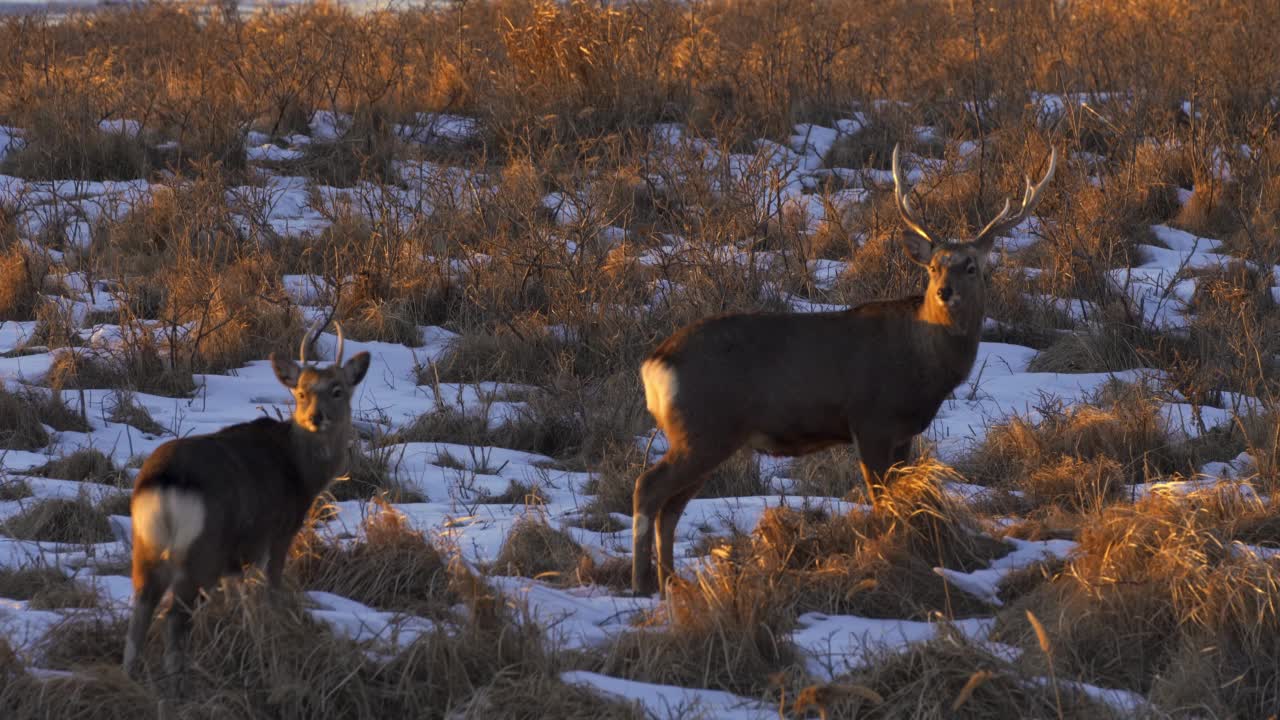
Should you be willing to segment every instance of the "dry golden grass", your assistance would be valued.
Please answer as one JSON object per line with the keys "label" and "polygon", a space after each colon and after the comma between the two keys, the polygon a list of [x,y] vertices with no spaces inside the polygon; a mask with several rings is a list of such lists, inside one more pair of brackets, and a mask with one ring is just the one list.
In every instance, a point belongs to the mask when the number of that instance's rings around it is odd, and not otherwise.
{"label": "dry golden grass", "polygon": [[293,582],[305,589],[335,593],[378,609],[430,616],[445,616],[454,600],[449,588],[448,560],[421,532],[411,529],[400,513],[384,501],[377,501],[377,510],[363,521],[361,539],[351,544],[326,541],[312,529],[305,530],[295,541],[287,571]]}
{"label": "dry golden grass", "polygon": [[778,673],[801,675],[799,655],[784,635],[795,618],[786,598],[765,574],[727,566],[717,566],[697,574],[692,581],[677,581],[668,587],[668,602],[644,627],[619,637],[608,649],[601,661],[600,672],[649,682],[726,690],[755,697],[770,690]]}
{"label": "dry golden grass", "polygon": [[[1016,600],[1000,617],[996,637],[1026,646],[1043,643],[1027,625],[1024,610],[1042,619],[1057,672],[1102,685],[1146,692],[1170,709],[1190,700],[1216,715],[1255,716],[1278,701],[1270,674],[1276,663],[1275,643],[1277,576],[1274,564],[1231,545],[1233,527],[1272,511],[1231,488],[1199,492],[1186,497],[1154,495],[1132,506],[1114,505],[1081,531],[1079,549],[1057,576]],[[1210,657],[1194,662],[1187,650],[1194,645]],[[1230,668],[1239,682],[1221,682]]]}
{"label": "dry golden grass", "polygon": [[[254,583],[234,592],[215,592],[195,610],[191,650],[192,671],[184,679],[181,698],[169,694],[165,678],[140,684],[127,679],[117,667],[124,634],[124,622],[76,618],[61,624],[43,645],[59,667],[80,669],[74,676],[46,680],[27,675],[7,660],[0,671],[8,681],[0,685],[0,704],[12,718],[64,717],[125,718],[170,711],[182,717],[304,718],[325,715],[356,718],[401,717],[507,717],[514,707],[538,717],[636,718],[632,709],[560,683],[557,672],[565,666],[549,654],[536,623],[519,622],[478,583],[468,584],[475,595],[464,598],[485,617],[452,630],[441,629],[427,633],[386,659],[374,659],[365,647],[332,633],[327,626],[310,618],[297,601],[285,596],[269,597]],[[155,623],[143,655],[153,672],[160,667],[162,623]]]}
{"label": "dry golden grass", "polygon": [[11,320],[34,320],[36,310],[40,303],[40,293],[43,287],[47,266],[45,262],[26,251],[19,245],[15,244],[0,253],[0,321]]}
{"label": "dry golden grass", "polygon": [[951,589],[932,569],[937,566],[966,570],[977,568],[1006,551],[1003,543],[984,535],[979,518],[941,487],[942,481],[957,478],[953,470],[931,460],[899,472],[875,511],[856,510],[847,515],[833,516],[781,509],[767,511],[754,532],[749,547],[730,549],[729,561],[755,566],[758,572],[774,575],[776,584],[793,592],[792,601],[798,610],[856,614],[874,617],[929,617],[933,612],[956,618],[984,612],[985,606],[966,594]]}
{"label": "dry golden grass", "polygon": [[[1223,407],[1229,389],[1275,404],[1280,336],[1267,270],[1280,262],[1280,145],[1273,128],[1277,4],[1160,2],[1044,4],[757,0],[697,6],[504,0],[365,14],[322,3],[229,18],[163,3],[49,21],[0,18],[0,120],[27,131],[28,147],[9,156],[1,170],[31,178],[163,178],[143,207],[95,220],[89,249],[66,254],[62,267],[108,283],[121,308],[87,319],[124,326],[123,347],[84,347],[69,283],[49,282],[42,246],[65,251],[59,219],[21,246],[22,203],[0,207],[0,320],[37,320],[34,345],[60,349],[47,386],[122,391],[109,419],[160,432],[127,392],[190,395],[193,373],[229,371],[278,349],[292,356],[303,328],[280,273],[314,273],[352,338],[420,345],[419,325],[443,325],[462,337],[419,382],[517,382],[535,386],[511,421],[491,429],[480,412],[440,410],[392,440],[448,440],[529,450],[596,474],[582,524],[617,530],[643,462],[634,438],[650,429],[635,369],[644,352],[682,323],[720,311],[783,308],[782,291],[836,304],[918,291],[923,276],[897,249],[901,225],[882,187],[862,206],[827,217],[814,237],[693,151],[662,162],[652,124],[664,120],[735,153],[776,193],[755,140],[785,141],[797,121],[829,125],[859,109],[870,125],[826,154],[827,166],[882,168],[895,141],[948,167],[919,186],[920,208],[945,235],[969,234],[1055,144],[1064,160],[1042,212],[1044,238],[993,272],[988,310],[1000,339],[1041,347],[1034,371],[1085,372],[1152,366],[1169,373],[1163,391]],[[813,511],[771,510],[752,534],[724,541],[649,626],[588,663],[630,677],[720,688],[794,704],[803,698],[835,715],[1097,717],[1106,713],[1061,688],[1026,683],[1045,674],[1146,690],[1163,710],[1249,718],[1275,712],[1274,565],[1231,554],[1230,541],[1279,545],[1275,505],[1206,497],[1128,501],[1130,485],[1250,450],[1264,489],[1279,488],[1275,416],[1253,417],[1187,445],[1160,428],[1153,398],[1121,395],[995,427],[963,473],[997,491],[987,506],[963,507],[937,488],[954,474],[929,461],[906,474],[877,511],[827,517]],[[424,638],[385,666],[309,619],[295,603],[271,608],[254,596],[220,598],[199,612],[193,697],[162,709],[159,691],[102,666],[70,679],[27,677],[0,642],[0,712],[8,717],[308,717],[312,716],[631,717],[634,711],[558,683],[555,673],[573,663],[417,534],[379,513],[365,542],[339,547],[305,535],[290,574],[299,585],[342,592],[376,607],[439,616],[461,599],[474,621]],[[1005,549],[987,536],[985,513],[1028,512],[1006,535],[1080,538],[1082,555],[1010,575],[1002,587],[1001,634],[1029,651],[1016,667],[948,634],[828,687],[810,687],[785,634],[803,610],[914,618],[987,614],[994,609],[946,586],[933,567],[978,568]],[[397,181],[396,162],[426,159],[477,174],[461,194],[442,180],[405,225],[388,206],[365,219],[330,208],[335,224],[315,238],[282,238],[261,219],[266,203],[233,204],[226,187],[264,182],[244,157],[248,129],[277,140],[305,131],[315,109],[351,114],[354,129],[337,143],[311,143],[303,160],[271,168],[328,184]],[[1264,269],[1200,273],[1186,338],[1153,333],[1107,274],[1134,261],[1158,222],[1221,238],[1230,254]],[[505,547],[501,572],[558,573],[558,582],[626,585],[625,564],[593,561],[561,532],[522,522]],[[87,431],[84,418],[58,401],[0,390],[0,447],[34,451],[50,444],[44,426]],[[119,512],[122,494],[99,505],[35,502],[4,533],[79,541],[103,536],[105,513]],[[857,497],[861,485],[851,448],[797,461],[791,473],[804,493]],[[391,127],[427,110],[475,117],[480,136],[460,145],[418,146],[395,138]],[[91,621],[58,631],[61,667],[117,661],[120,627]],[[377,447],[362,453],[335,498],[409,500]],[[767,480],[745,453],[716,472],[702,495],[767,494]],[[1026,293],[1090,300],[1100,308],[1093,331],[1077,327]],[[1027,90],[1084,94],[1135,87],[1132,96],[1094,96],[1049,118]],[[118,480],[118,471],[81,455],[43,470],[65,477]],[[815,289],[805,263],[820,257],[851,262],[833,291]],[[550,191],[578,196],[580,217],[559,223],[541,203]],[[492,501],[538,503],[542,487],[515,485]],[[100,132],[102,119],[143,121],[137,138]],[[0,487],[7,499],[31,494],[20,481]],[[725,246],[765,263],[725,262]],[[819,190],[834,191],[857,181],[833,176]],[[156,668],[158,629],[147,656]]]}
{"label": "dry golden grass", "polygon": [[902,718],[981,718],[1014,717],[1107,718],[1120,717],[1111,707],[1091,699],[1081,692],[1060,691],[962,636],[958,631],[944,629],[936,639],[913,646],[904,652],[887,652],[870,660],[866,668],[828,684],[805,688],[796,694],[791,706],[798,712],[803,708],[820,709],[832,717]]}
{"label": "dry golden grass", "polygon": [[489,572],[500,575],[519,575],[547,580],[554,583],[572,583],[585,555],[583,548],[566,532],[548,525],[546,519],[527,514],[515,523],[505,538],[497,556],[493,562]]}
{"label": "dry golden grass", "polygon": [[1101,393],[1098,405],[1079,405],[1068,407],[1051,403],[1039,408],[1041,419],[1034,423],[1020,416],[989,429],[981,445],[965,460],[964,467],[968,476],[978,483],[1025,491],[1035,506],[1049,503],[1081,509],[1100,507],[1107,502],[1124,496],[1128,485],[1175,472],[1193,473],[1198,467],[1198,446],[1177,438],[1166,429],[1157,398],[1140,386],[1115,383]]}

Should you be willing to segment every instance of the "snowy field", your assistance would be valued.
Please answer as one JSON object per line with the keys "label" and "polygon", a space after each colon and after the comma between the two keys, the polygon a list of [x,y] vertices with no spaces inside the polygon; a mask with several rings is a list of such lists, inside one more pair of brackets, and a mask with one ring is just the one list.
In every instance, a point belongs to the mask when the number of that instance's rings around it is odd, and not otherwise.
{"label": "snowy field", "polygon": [[[396,482],[423,500],[394,506],[410,525],[460,553],[467,563],[480,568],[494,560],[514,523],[534,512],[522,504],[481,502],[515,484],[539,489],[545,521],[566,531],[600,562],[629,557],[629,517],[616,516],[620,530],[605,532],[584,529],[574,522],[590,502],[591,473],[558,469],[555,459],[503,448],[410,441],[385,448]],[[0,479],[25,483],[29,497],[0,501],[0,522],[47,498],[89,497],[93,503],[128,491],[119,487],[45,478],[33,473],[52,460],[89,447],[107,455],[117,467],[131,467],[170,437],[209,432],[234,422],[290,411],[289,398],[263,358],[224,375],[200,375],[191,398],[133,395],[165,432],[155,433],[110,419],[114,394],[109,388],[62,392],[67,405],[84,409],[90,431],[52,431],[46,448],[0,451]],[[324,230],[330,216],[323,204],[342,203],[356,209],[393,208],[406,214],[430,213],[441,183],[453,187],[461,203],[498,191],[488,178],[432,162],[401,162],[398,184],[334,188],[270,169],[301,154],[308,144],[342,138],[348,118],[322,111],[313,115],[309,133],[279,138],[250,134],[247,151],[263,181],[256,185],[227,188],[231,206],[251,196],[280,236],[310,237]],[[819,227],[829,212],[865,201],[891,182],[884,171],[829,166],[824,160],[834,145],[862,130],[865,119],[855,114],[828,125],[797,125],[789,143],[758,142],[754,152],[731,154],[672,125],[656,128],[671,157],[695,153],[711,167],[726,163],[735,187],[756,188],[756,200],[767,215],[783,207]],[[87,246],[93,225],[105,217],[119,219],[160,190],[147,182],[35,181],[0,175],[0,204],[15,216],[19,235],[50,262],[73,297],[56,298],[76,319],[80,339],[90,348],[122,342],[122,328],[89,320],[119,302],[106,283],[62,265],[63,255]],[[928,444],[943,462],[960,461],[989,429],[1016,414],[1035,422],[1048,397],[1070,406],[1090,397],[1111,380],[1160,384],[1162,372],[1139,368],[1116,373],[1061,374],[1029,371],[1035,348],[983,341],[971,376],[945,404],[927,433]],[[493,402],[483,396],[510,388],[498,377],[488,387],[447,383],[440,389],[419,385],[418,369],[444,357],[456,335],[443,327],[423,326],[421,347],[347,340],[347,354],[368,350],[374,362],[354,401],[355,418],[365,438],[390,435],[448,404],[465,413],[484,410],[495,427],[519,409],[520,401]],[[50,566],[101,593],[101,610],[29,609],[25,601],[0,599],[0,632],[33,670],[42,666],[38,642],[51,627],[80,612],[127,613],[131,583],[122,573],[129,555],[130,519],[112,515],[113,541],[81,546],[0,537],[0,567]],[[1140,264],[1111,272],[1111,279],[1153,329],[1175,333],[1189,322],[1196,279],[1185,271],[1226,266],[1222,242],[1159,224],[1151,228],[1152,243],[1138,246]],[[560,649],[598,648],[612,643],[658,601],[629,598],[600,586],[567,587],[524,577],[491,577],[496,589],[528,607]],[[883,655],[926,641],[939,631],[935,622],[806,613],[790,636],[814,681],[831,680]],[[842,499],[793,495],[788,462],[760,457],[761,470],[773,492],[760,497],[695,498],[680,525],[676,554],[683,573],[690,574],[705,561],[706,538],[752,529],[764,510],[778,505],[824,507],[833,512],[865,512]],[[720,691],[655,685],[575,670],[562,678],[605,695],[637,701],[654,717],[769,718],[778,713],[769,703]],[[409,643],[431,620],[376,610],[331,593],[311,592],[311,613],[340,633],[375,643]],[[1069,557],[1076,543],[1067,539],[1009,540],[1006,555],[970,572],[938,568],[953,588],[999,607],[998,587],[1005,575],[1046,559]],[[39,384],[61,353],[33,347],[34,321],[0,323],[0,378],[9,391],[49,392]],[[1257,401],[1241,397],[1200,410],[1194,423],[1192,405],[1170,396],[1161,407],[1169,431],[1186,438],[1232,422],[1232,413]],[[425,115],[396,131],[408,143],[465,142],[474,125],[467,117]],[[364,517],[379,510],[365,501],[341,501],[320,532],[338,542],[358,542]],[[1204,467],[1202,476],[1139,490],[1145,492],[1184,491],[1249,475],[1251,459],[1243,456]],[[1041,222],[1034,218],[999,242],[992,259],[997,274],[1006,258],[1032,250],[1041,241]],[[329,310],[313,304],[324,279],[291,274],[283,283],[309,322]],[[1083,690],[1124,714],[1140,714],[1148,701],[1137,693],[1082,685]],[[1021,651],[986,639],[994,618],[973,617],[955,622],[960,633],[1004,656]],[[574,223],[581,198],[556,192],[543,201],[562,223]],[[830,287],[846,270],[842,260],[822,260],[809,268],[816,288]],[[936,172],[954,172],[924,158],[907,157],[909,183],[921,182]],[[1052,300],[1082,327],[1094,321],[1084,301]],[[683,253],[682,238],[668,236],[666,246],[650,251],[652,263],[669,262]],[[979,502],[989,490],[957,482],[946,489],[965,502]],[[22,128],[0,128],[0,151],[22,147]],[[316,345],[321,357],[331,357],[335,339],[331,328]],[[1052,114],[1070,98],[1040,96],[1046,114]],[[792,296],[790,303],[799,312],[829,307]],[[128,120],[102,124],[103,133],[130,133]],[[61,250],[47,244],[49,226],[63,228]],[[844,190],[818,193],[833,174],[844,180]],[[960,164],[977,152],[970,144],[956,148]],[[627,229],[611,228],[606,241],[627,239]],[[664,443],[659,437],[651,452],[659,458]],[[776,178],[773,193],[759,178]],[[918,127],[916,133],[929,138],[934,128]]]}
{"label": "snowy field", "polygon": [[[520,0],[180,3],[0,2],[0,718],[486,718],[1243,718],[1275,716],[1280,688],[1280,191],[1279,6],[1272,2],[969,3],[763,0],[699,3]],[[666,599],[630,595],[631,492],[635,477],[669,450],[644,407],[639,361],[665,334],[711,313],[748,309],[828,312],[920,287],[926,273],[907,259],[887,159],[899,142],[913,203],[936,234],[963,241],[1058,150],[1057,171],[1036,213],[998,237],[986,263],[986,310],[976,362],[917,443],[918,458],[872,507],[850,448],[789,460],[742,451],[714,472],[677,525],[675,581]],[[155,623],[136,680],[118,669],[132,602],[130,488],[142,462],[164,442],[292,410],[268,355],[296,351],[305,326],[340,318],[348,357],[367,350],[372,365],[351,399],[356,435],[351,472],[322,497],[288,559],[286,596],[266,605],[255,581],[218,592],[196,614],[187,693],[176,697],[160,661],[163,631]],[[339,342],[331,322],[314,341],[312,359],[330,363]]]}

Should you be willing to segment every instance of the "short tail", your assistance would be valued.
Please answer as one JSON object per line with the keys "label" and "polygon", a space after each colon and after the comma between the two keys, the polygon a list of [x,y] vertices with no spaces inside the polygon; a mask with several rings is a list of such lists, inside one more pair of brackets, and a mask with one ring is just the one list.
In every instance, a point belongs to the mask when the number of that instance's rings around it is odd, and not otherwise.
{"label": "short tail", "polygon": [[142,538],[146,545],[155,549],[162,559],[181,562],[188,550],[204,529],[206,518],[206,509],[202,498],[198,493],[172,488],[145,489],[133,497],[131,508],[134,538]]}

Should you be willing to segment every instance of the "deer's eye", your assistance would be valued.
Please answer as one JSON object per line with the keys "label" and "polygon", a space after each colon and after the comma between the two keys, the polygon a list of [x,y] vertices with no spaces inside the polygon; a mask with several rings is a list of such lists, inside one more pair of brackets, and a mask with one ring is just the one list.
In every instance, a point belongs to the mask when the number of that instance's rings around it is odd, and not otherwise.
{"label": "deer's eye", "polygon": [[971,275],[976,273],[977,271],[976,263],[971,262],[966,265],[966,272]]}
{"label": "deer's eye", "polygon": [[344,391],[341,386],[337,386],[332,389],[331,394],[333,398],[338,399],[343,398]]}

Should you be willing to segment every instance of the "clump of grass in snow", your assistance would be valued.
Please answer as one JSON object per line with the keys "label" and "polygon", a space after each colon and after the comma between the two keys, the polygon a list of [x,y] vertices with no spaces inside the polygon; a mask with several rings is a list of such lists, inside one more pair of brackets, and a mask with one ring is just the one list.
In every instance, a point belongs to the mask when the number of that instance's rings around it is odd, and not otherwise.
{"label": "clump of grass in snow", "polygon": [[699,492],[699,497],[737,497],[767,495],[770,490],[768,479],[762,474],[758,457],[750,449],[742,449],[736,453],[711,472]]}
{"label": "clump of grass in snow", "polygon": [[1273,678],[1280,656],[1275,638],[1280,629],[1280,613],[1272,599],[1280,592],[1280,573],[1271,561],[1244,552],[1230,543],[1231,533],[1244,532],[1268,509],[1233,488],[1220,488],[1181,496],[1152,494],[1132,506],[1114,505],[1080,532],[1080,545],[1061,573],[1015,601],[999,615],[994,639],[1029,648],[1042,643],[1025,619],[1027,610],[1042,620],[1058,675],[1146,693],[1168,710],[1191,702],[1217,715],[1259,716],[1280,701]]}
{"label": "clump of grass in snow", "polygon": [[492,572],[501,575],[520,575],[528,577],[556,580],[572,579],[585,554],[583,548],[566,532],[548,525],[544,519],[525,515],[514,524],[504,540],[497,556],[492,564]]}
{"label": "clump of grass in snow", "polygon": [[0,523],[0,528],[8,535],[17,539],[82,544],[109,542],[115,538],[106,515],[83,498],[71,499],[53,498],[40,500],[29,505],[17,514]]}
{"label": "clump of grass in snow", "polygon": [[1051,683],[1030,674],[963,636],[959,631],[942,626],[938,638],[901,649],[890,649],[868,658],[864,668],[827,684],[807,687],[796,693],[790,705],[795,713],[819,711],[830,717],[889,718],[910,717],[923,719],[1020,717],[1097,718],[1120,718],[1112,707],[1093,700],[1083,692],[1057,690]]}
{"label": "clump of grass in snow", "polygon": [[32,496],[33,493],[29,484],[25,479],[18,477],[9,477],[0,477],[0,501],[12,501],[21,500]]}
{"label": "clump of grass in snow", "polygon": [[767,575],[740,567],[718,566],[701,573],[691,582],[674,582],[668,586],[668,600],[649,626],[619,636],[601,659],[601,672],[647,682],[718,689],[754,697],[769,692],[779,675],[801,676],[801,657],[785,637],[795,618],[785,591],[771,585]]}
{"label": "clump of grass in snow", "polygon": [[983,603],[949,587],[932,569],[937,566],[970,571],[1007,552],[1005,544],[985,535],[976,515],[942,488],[942,481],[959,477],[951,469],[933,460],[901,471],[873,512],[857,511],[827,518],[826,513],[779,508],[767,510],[745,546],[728,548],[726,562],[748,566],[773,577],[780,587],[792,588],[791,602],[801,611],[856,614],[875,617],[927,617],[936,611],[952,617],[981,613],[986,609]]}
{"label": "clump of grass in snow", "polygon": [[313,530],[304,531],[295,541],[288,569],[289,576],[302,588],[335,593],[379,609],[433,616],[442,616],[453,603],[449,588],[449,570],[447,560],[422,533],[409,527],[403,515],[383,500],[375,500],[376,511],[363,521],[360,540],[348,545],[324,540]]}
{"label": "clump of grass in snow", "polygon": [[52,627],[39,642],[39,649],[42,660],[49,668],[67,670],[79,667],[103,664],[119,664],[123,657],[123,640],[128,621],[120,616],[71,615]]}
{"label": "clump of grass in snow", "polygon": [[36,450],[46,446],[51,440],[43,425],[47,425],[57,430],[89,431],[89,427],[82,417],[63,403],[60,395],[37,388],[26,388],[15,392],[0,386],[0,447],[21,450]]}
{"label": "clump of grass in snow", "polygon": [[118,353],[102,350],[68,350],[59,352],[43,381],[46,386],[56,389],[121,389],[174,397],[185,397],[194,391],[195,385],[190,373],[175,369],[161,357],[157,348],[148,341],[129,342]]}
{"label": "clump of grass in snow", "polygon": [[41,292],[47,270],[47,264],[35,257],[15,243],[6,250],[0,252],[0,321],[21,320],[33,320],[41,301]]}
{"label": "clump of grass in snow", "polygon": [[0,597],[16,600],[26,600],[30,609],[82,608],[93,608],[99,606],[97,593],[81,584],[58,568],[45,566],[28,566],[30,567],[0,569]]}
{"label": "clump of grass in snow", "polygon": [[588,509],[593,513],[607,516],[612,512],[632,516],[634,484],[643,467],[644,448],[625,439],[610,445],[602,455],[584,491],[594,497]]}
{"label": "clump of grass in snow", "polygon": [[125,481],[125,476],[104,453],[92,448],[85,448],[51,461],[30,471],[32,475],[60,479],[109,484],[117,484]]}
{"label": "clump of grass in snow", "polygon": [[790,462],[787,474],[794,482],[793,491],[797,494],[808,496],[844,498],[854,495],[861,497],[865,487],[858,464],[858,452],[855,444],[849,444],[795,458]]}
{"label": "clump of grass in snow", "polygon": [[146,408],[137,402],[132,393],[122,390],[116,392],[112,399],[113,404],[108,418],[111,422],[128,424],[147,434],[159,436],[166,434],[166,429],[157,422]]}
{"label": "clump of grass in snow", "polygon": [[1038,408],[1041,419],[1036,424],[1017,416],[989,430],[982,442],[963,464],[969,477],[979,483],[1026,490],[1034,501],[1093,508],[1124,493],[1125,486],[1172,472],[1196,470],[1197,451],[1193,444],[1178,440],[1168,431],[1157,399],[1138,386],[1117,385],[1098,398],[1102,406],[1047,404]]}
{"label": "clump of grass in snow", "polygon": [[421,502],[425,500],[420,494],[396,480],[394,469],[391,464],[394,453],[392,448],[375,446],[366,450],[362,445],[353,448],[347,478],[338,481],[330,486],[328,491],[336,501],[340,501],[371,498],[384,496],[394,503]]}
{"label": "clump of grass in snow", "polygon": [[47,445],[50,439],[29,399],[0,387],[0,447],[21,450],[35,450]]}

